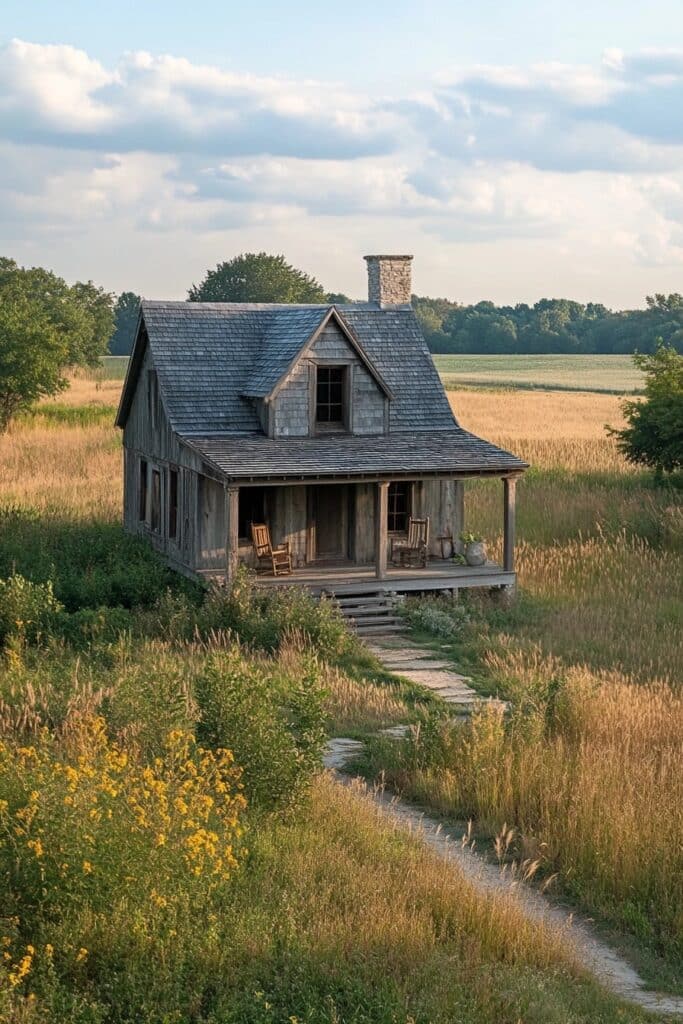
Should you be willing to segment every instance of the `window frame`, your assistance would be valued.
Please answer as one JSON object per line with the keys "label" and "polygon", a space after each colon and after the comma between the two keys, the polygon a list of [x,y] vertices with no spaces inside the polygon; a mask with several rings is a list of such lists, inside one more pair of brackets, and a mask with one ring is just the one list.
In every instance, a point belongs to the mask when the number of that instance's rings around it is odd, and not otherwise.
{"label": "window frame", "polygon": [[149,519],[148,524],[149,528],[154,534],[161,535],[162,531],[162,512],[163,506],[162,483],[162,471],[160,466],[152,465],[150,474],[149,487]]}
{"label": "window frame", "polygon": [[[311,360],[310,399],[310,413],[311,435],[350,431],[352,422],[352,384],[353,364],[351,360],[335,359],[337,360]],[[318,420],[318,413],[318,380],[320,371],[340,371],[341,399],[341,417],[337,420]]]}
{"label": "window frame", "polygon": [[180,495],[180,471],[178,467],[174,466],[168,466],[167,514],[167,538],[179,544],[179,517]]}
{"label": "window frame", "polygon": [[138,461],[138,522],[147,524],[148,512],[149,478],[149,464],[147,459],[140,457]]}
{"label": "window frame", "polygon": [[[389,534],[403,534],[407,532],[409,520],[413,513],[414,501],[414,486],[413,481],[404,480],[390,481],[387,499],[387,529]],[[405,506],[404,511],[396,510],[396,496],[398,488],[405,488],[403,498]],[[397,526],[398,517],[403,517],[403,526]]]}
{"label": "window frame", "polygon": [[[267,485],[255,485],[257,486],[240,487],[238,501],[238,541],[243,542],[251,542],[251,536],[248,524],[256,522],[267,522],[271,513],[271,496],[273,488]],[[262,515],[258,518],[246,519],[247,509],[241,504],[247,500],[246,492],[260,492]],[[249,511],[253,513],[253,506]]]}

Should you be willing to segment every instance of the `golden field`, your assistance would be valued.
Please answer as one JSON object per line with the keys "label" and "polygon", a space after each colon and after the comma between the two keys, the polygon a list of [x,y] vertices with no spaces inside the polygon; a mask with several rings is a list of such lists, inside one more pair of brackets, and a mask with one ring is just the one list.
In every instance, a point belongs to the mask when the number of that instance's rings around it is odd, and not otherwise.
{"label": "golden field", "polygon": [[[472,819],[482,836],[508,835],[509,855],[533,859],[561,890],[636,946],[643,970],[653,980],[683,991],[683,772],[683,511],[677,491],[653,488],[647,476],[624,461],[603,425],[620,423],[619,399],[609,396],[559,393],[458,391],[449,396],[462,425],[516,451],[533,465],[518,488],[518,545],[519,599],[509,611],[482,608],[451,653],[482,687],[511,701],[510,720],[486,711],[465,728],[438,722],[418,731],[399,754],[380,744],[372,766],[408,795],[446,815]],[[475,483],[466,490],[466,528],[482,532],[494,553],[500,554],[501,486]]]}
{"label": "golden field", "polygon": [[[636,942],[652,979],[683,985],[675,966],[680,947],[683,810],[679,764],[681,726],[681,506],[673,491],[654,491],[643,474],[624,462],[603,427],[620,423],[619,400],[608,394],[460,391],[449,394],[460,424],[514,450],[533,464],[518,490],[520,600],[510,612],[473,611],[472,629],[452,653],[479,685],[507,696],[514,708],[509,725],[485,714],[463,733],[440,728],[427,753],[419,744],[406,765],[382,749],[374,765],[408,793],[450,816],[471,817],[485,835],[514,830],[510,855],[540,859],[545,874],[559,874],[564,892]],[[252,901],[259,930],[257,946],[265,961],[270,919],[256,882],[296,908],[305,957],[328,966],[357,946],[358,924],[347,900],[363,898],[377,915],[378,927],[361,932],[368,957],[379,952],[396,980],[422,957],[424,968],[409,975],[413,1003],[440,1022],[466,1011],[468,1020],[553,1021],[638,1020],[638,1015],[614,1010],[576,980],[549,937],[529,938],[508,908],[473,910],[465,890],[446,890],[433,862],[414,853],[413,879],[401,889],[399,910],[392,896],[407,847],[388,834],[375,835],[376,824],[345,795],[322,784],[315,787],[307,821],[300,829],[281,823],[254,839],[262,873],[239,898]],[[121,382],[79,380],[59,400],[46,403],[0,438],[0,490],[3,504],[32,509],[39,519],[117,525],[121,515],[121,447],[112,419]],[[367,687],[336,669],[325,669],[328,708],[339,730],[361,733],[411,716],[398,691]],[[500,545],[502,503],[500,483],[469,485],[466,498],[467,527],[482,532],[495,553]],[[112,669],[110,662],[88,682],[80,657],[63,675],[85,677],[86,692],[103,692]],[[248,961],[250,911],[237,921],[239,956]],[[455,958],[454,989],[432,985],[445,971],[445,956]],[[292,909],[278,918],[277,929],[287,935]],[[205,968],[225,963],[212,946]],[[111,657],[130,670],[131,657],[122,650]],[[450,921],[454,899],[465,909]],[[500,998],[486,977],[508,990]],[[545,994],[540,1002],[529,994],[541,985]],[[170,664],[177,657],[170,645],[163,654]],[[428,901],[429,913],[413,910]],[[375,984],[370,970],[362,984]]]}

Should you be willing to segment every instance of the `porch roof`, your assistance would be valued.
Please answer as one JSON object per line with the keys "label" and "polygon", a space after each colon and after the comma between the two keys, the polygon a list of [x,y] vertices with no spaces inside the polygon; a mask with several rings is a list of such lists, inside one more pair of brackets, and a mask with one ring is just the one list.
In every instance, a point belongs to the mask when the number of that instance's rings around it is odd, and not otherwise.
{"label": "porch roof", "polygon": [[192,448],[221,476],[230,481],[250,482],[372,478],[393,479],[404,477],[505,475],[524,471],[528,464],[506,451],[458,427],[448,430],[425,432],[408,432],[363,436],[348,434],[309,438],[272,439],[256,434],[215,434],[204,436],[182,436],[183,442]]}

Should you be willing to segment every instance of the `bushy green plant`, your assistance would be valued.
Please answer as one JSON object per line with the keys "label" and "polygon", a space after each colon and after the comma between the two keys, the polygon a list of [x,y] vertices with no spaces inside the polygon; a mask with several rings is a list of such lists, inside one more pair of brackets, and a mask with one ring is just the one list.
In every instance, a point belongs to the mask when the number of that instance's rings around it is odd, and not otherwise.
{"label": "bushy green plant", "polygon": [[325,737],[324,691],[321,685],[319,665],[313,652],[303,652],[290,669],[272,662],[245,658],[238,648],[226,651],[217,651],[210,656],[196,680],[196,693],[200,711],[198,733],[202,741],[210,746],[230,746],[243,770],[245,791],[250,802],[264,808],[281,808],[295,803],[309,784],[313,774],[319,768]]}
{"label": "bushy green plant", "polygon": [[[128,750],[108,740],[102,718],[75,719],[58,740],[43,734],[33,746],[0,743],[0,875],[3,884],[2,939],[4,958],[0,965],[0,1000],[12,996],[23,1002],[30,992],[51,995],[60,984],[67,988],[87,987],[87,976],[96,976],[105,991],[114,982],[118,963],[138,959],[155,947],[172,956],[179,922],[186,918],[207,922],[243,858],[241,820],[245,804],[238,771],[228,750],[202,750],[189,732],[170,732],[158,757],[150,763],[135,760]],[[58,1015],[44,1019],[88,1021],[103,1020],[99,1015]]]}
{"label": "bushy green plant", "polygon": [[618,447],[629,461],[652,467],[658,476],[683,470],[683,355],[679,354],[673,346],[666,346],[661,342],[653,354],[635,354],[634,363],[645,375],[645,400],[625,401],[622,408],[628,424],[624,429],[610,432],[616,436]]}
{"label": "bushy green plant", "polygon": [[341,656],[352,648],[354,641],[338,608],[328,600],[322,599],[318,601],[303,589],[295,587],[271,588],[258,588],[252,574],[242,568],[230,590],[216,587],[209,592],[197,616],[197,625],[204,635],[212,630],[233,630],[245,642],[254,644],[267,650],[274,650],[284,638],[294,631],[302,635],[327,659]]}
{"label": "bushy green plant", "polygon": [[5,643],[10,636],[31,642],[35,642],[51,630],[62,608],[53,591],[52,582],[34,583],[17,574],[13,574],[8,579],[0,579],[0,644]]}
{"label": "bushy green plant", "polygon": [[118,524],[71,520],[58,511],[46,512],[30,508],[0,507],[0,575],[15,571],[36,582],[52,581],[56,598],[71,612],[85,608],[150,606],[171,586],[176,590],[199,593],[198,588],[176,576],[144,541],[126,534]]}
{"label": "bushy green plant", "polygon": [[450,599],[424,597],[417,599],[408,599],[400,609],[401,613],[415,629],[428,633],[441,638],[451,640],[458,637],[469,620],[466,608],[461,604]]}

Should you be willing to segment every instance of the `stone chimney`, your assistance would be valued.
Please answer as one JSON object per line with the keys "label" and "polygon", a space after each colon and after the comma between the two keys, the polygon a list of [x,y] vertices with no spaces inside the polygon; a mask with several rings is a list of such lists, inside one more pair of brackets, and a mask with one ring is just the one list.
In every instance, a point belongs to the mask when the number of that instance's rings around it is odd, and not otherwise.
{"label": "stone chimney", "polygon": [[411,255],[368,255],[363,258],[367,261],[368,277],[368,296],[369,302],[378,304],[383,307],[388,306],[411,304]]}

